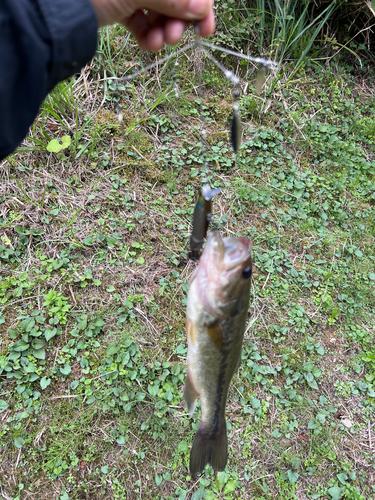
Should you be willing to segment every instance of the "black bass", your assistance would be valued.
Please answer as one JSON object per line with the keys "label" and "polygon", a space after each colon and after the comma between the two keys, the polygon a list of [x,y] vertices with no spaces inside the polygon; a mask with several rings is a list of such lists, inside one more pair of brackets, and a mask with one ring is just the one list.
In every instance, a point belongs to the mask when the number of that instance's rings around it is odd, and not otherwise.
{"label": "black bass", "polygon": [[214,469],[220,471],[224,470],[227,460],[227,438],[225,416],[225,406],[230,382],[239,365],[249,303],[250,287],[252,267],[251,254],[251,242],[246,238],[226,238],[222,239],[218,230],[214,230],[209,233],[208,240],[197,267],[190,281],[187,309],[188,369],[184,392],[185,403],[190,415],[194,412],[198,396],[201,403],[201,421],[195,437],[190,456],[190,471],[193,476],[202,472],[206,464],[210,463]]}

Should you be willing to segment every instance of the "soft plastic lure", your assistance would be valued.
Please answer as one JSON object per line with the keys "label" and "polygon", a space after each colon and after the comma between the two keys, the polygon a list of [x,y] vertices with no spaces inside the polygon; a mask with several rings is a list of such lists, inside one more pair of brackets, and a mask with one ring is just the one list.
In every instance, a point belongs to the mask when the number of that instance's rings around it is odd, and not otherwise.
{"label": "soft plastic lure", "polygon": [[220,188],[212,189],[207,185],[204,185],[195,205],[193,217],[193,226],[190,238],[190,247],[189,258],[194,261],[199,260],[201,254],[204,241],[206,237],[209,224],[211,220],[212,199],[216,194],[220,192]]}

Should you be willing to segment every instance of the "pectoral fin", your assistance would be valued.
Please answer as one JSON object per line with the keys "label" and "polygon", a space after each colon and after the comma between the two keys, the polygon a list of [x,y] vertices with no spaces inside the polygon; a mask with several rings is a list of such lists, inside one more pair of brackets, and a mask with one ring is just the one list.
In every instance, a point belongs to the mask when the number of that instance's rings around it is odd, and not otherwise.
{"label": "pectoral fin", "polygon": [[196,391],[192,383],[190,374],[189,373],[189,369],[188,372],[185,384],[184,391],[184,398],[186,407],[190,415],[192,415],[195,409],[196,405],[197,399],[199,395]]}
{"label": "pectoral fin", "polygon": [[195,330],[194,325],[191,319],[188,318],[187,321],[186,329],[187,331],[187,337],[189,344],[195,344]]}

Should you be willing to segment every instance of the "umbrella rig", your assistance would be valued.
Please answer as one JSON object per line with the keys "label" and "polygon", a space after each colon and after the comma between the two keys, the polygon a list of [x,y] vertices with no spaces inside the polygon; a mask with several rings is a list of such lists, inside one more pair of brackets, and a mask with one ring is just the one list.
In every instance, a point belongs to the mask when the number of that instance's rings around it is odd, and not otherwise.
{"label": "umbrella rig", "polygon": [[[257,67],[257,74],[255,84],[256,93],[259,95],[265,82],[267,70],[275,72],[278,68],[278,64],[271,60],[259,57],[255,57],[206,42],[201,38],[198,25],[194,25],[195,37],[194,41],[166,56],[142,68],[122,77],[116,77],[110,78],[121,84],[129,82],[135,78],[175,58],[173,70],[173,83],[175,98],[179,98],[179,91],[177,74],[179,65],[178,56],[190,50],[198,50],[209,59],[223,74],[231,83],[233,87],[233,111],[230,130],[231,141],[235,156],[241,146],[242,130],[239,109],[240,87],[240,80],[238,76],[228,69],[213,55],[212,51],[216,51],[249,61]],[[194,261],[199,260],[210,223],[214,224],[212,218],[212,199],[219,192],[220,188],[214,189],[210,187],[208,178],[210,172],[207,157],[207,141],[203,109],[202,80],[202,69],[198,68],[198,90],[201,109],[200,110],[202,126],[200,131],[202,148],[201,189],[194,208],[192,230],[189,242],[189,258]],[[122,106],[118,103],[115,109],[121,124],[122,122]]]}

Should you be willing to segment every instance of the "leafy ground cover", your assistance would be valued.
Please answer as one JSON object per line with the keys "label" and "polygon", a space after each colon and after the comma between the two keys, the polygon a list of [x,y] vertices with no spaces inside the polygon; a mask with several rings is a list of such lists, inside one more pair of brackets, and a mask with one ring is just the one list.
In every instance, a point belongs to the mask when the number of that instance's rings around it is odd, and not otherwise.
{"label": "leafy ground cover", "polygon": [[[187,246],[194,203],[200,184],[201,151],[200,140],[201,112],[196,83],[197,54],[188,53],[179,59],[180,98],[174,98],[171,64],[157,69],[153,79],[145,76],[131,86],[110,79],[131,69],[132,63],[142,57],[123,30],[102,32],[98,57],[76,78],[61,84],[44,103],[41,113],[20,150],[1,164],[0,403],[0,495],[6,499],[218,499],[375,499],[375,350],[374,346],[375,292],[375,124],[374,70],[340,62],[310,63],[288,80],[286,74],[256,97],[251,75],[244,80],[241,110],[245,137],[236,161],[232,154],[228,133],[232,105],[231,90],[221,74],[206,62],[203,113],[208,135],[211,184],[222,188],[213,209],[223,235],[246,235],[253,241],[254,269],[251,304],[241,366],[232,383],[227,409],[229,458],[226,470],[217,474],[208,466],[201,478],[190,478],[188,468],[190,447],[199,422],[199,410],[191,418],[183,407],[182,388],[186,374],[185,310],[188,279],[195,265],[187,260]],[[123,105],[123,122],[118,120],[119,104]],[[226,58],[228,67],[238,62]],[[239,68],[244,77],[248,67]]]}

